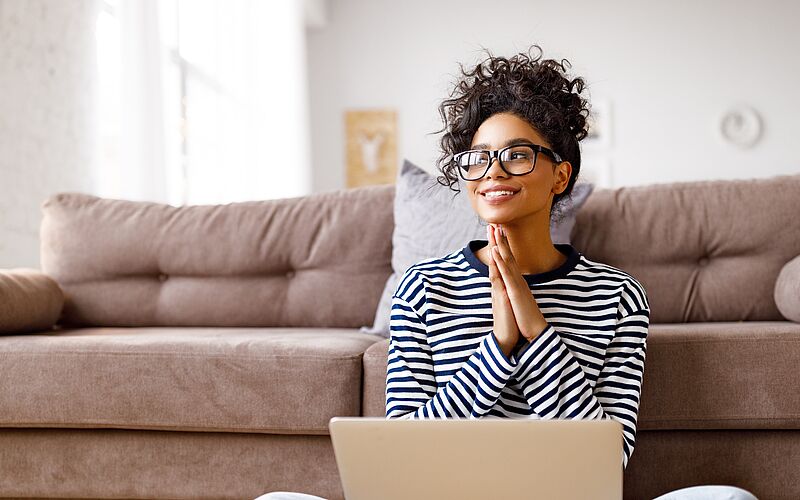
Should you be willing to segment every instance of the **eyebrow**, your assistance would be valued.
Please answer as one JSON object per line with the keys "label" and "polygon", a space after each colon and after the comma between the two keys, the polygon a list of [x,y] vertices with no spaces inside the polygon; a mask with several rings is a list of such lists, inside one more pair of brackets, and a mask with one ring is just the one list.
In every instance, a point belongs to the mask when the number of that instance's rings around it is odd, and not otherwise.
{"label": "eyebrow", "polygon": [[[525,138],[515,138],[507,141],[503,146],[504,147],[520,144],[529,144],[534,142],[529,139]],[[482,144],[477,144],[470,147],[470,149],[489,149],[489,145],[485,143],[480,143]]]}

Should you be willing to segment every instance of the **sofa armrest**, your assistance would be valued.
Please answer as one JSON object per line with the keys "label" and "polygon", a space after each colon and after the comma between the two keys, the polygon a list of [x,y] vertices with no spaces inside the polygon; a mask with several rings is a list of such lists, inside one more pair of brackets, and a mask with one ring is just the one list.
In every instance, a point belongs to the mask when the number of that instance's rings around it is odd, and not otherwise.
{"label": "sofa armrest", "polygon": [[60,316],[64,302],[64,296],[63,292],[55,280],[38,270],[25,268],[0,269],[0,334],[31,332],[51,329]]}
{"label": "sofa armrest", "polygon": [[390,339],[385,339],[377,342],[368,347],[363,355],[362,361],[363,365],[362,404],[362,416],[377,417],[385,417],[386,413],[386,378],[388,359],[388,351]]}
{"label": "sofa armrest", "polygon": [[777,278],[774,293],[774,297],[776,305],[781,314],[788,320],[800,323],[800,256],[793,259],[784,265]]}

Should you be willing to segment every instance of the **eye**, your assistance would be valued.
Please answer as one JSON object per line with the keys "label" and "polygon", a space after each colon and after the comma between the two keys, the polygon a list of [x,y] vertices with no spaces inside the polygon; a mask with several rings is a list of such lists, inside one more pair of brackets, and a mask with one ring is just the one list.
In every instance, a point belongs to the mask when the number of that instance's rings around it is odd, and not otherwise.
{"label": "eye", "polygon": [[505,149],[501,155],[501,160],[509,162],[532,162],[534,157],[534,151],[529,145],[518,145]]}
{"label": "eye", "polygon": [[471,152],[466,152],[460,156],[458,161],[461,166],[471,166],[484,164],[486,161],[486,156],[484,153],[475,151],[475,152],[469,151]]}

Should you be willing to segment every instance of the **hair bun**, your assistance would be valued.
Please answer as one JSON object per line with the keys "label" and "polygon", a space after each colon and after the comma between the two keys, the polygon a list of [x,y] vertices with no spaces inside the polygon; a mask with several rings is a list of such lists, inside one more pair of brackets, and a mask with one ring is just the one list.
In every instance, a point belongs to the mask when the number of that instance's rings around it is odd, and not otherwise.
{"label": "hair bun", "polygon": [[557,72],[562,86],[555,93],[554,100],[562,114],[565,128],[579,141],[586,137],[588,133],[588,118],[590,111],[588,100],[580,95],[585,88],[585,81],[579,77],[571,79],[566,75],[566,70],[572,66],[564,58],[560,64],[552,60],[548,61],[551,68]]}

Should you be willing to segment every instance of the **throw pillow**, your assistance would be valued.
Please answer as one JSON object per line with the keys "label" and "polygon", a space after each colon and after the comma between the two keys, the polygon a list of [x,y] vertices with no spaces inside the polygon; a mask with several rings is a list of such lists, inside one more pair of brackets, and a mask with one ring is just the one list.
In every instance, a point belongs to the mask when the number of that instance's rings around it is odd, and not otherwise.
{"label": "throw pillow", "polygon": [[774,293],[774,297],[776,305],[782,315],[788,320],[800,323],[800,255],[786,263],[781,270],[776,281]]}
{"label": "throw pillow", "polygon": [[[377,309],[373,327],[362,326],[360,332],[389,337],[389,324],[392,298],[399,278],[411,266],[424,259],[443,256],[464,247],[470,240],[486,239],[486,225],[473,210],[463,183],[459,194],[437,182],[435,177],[406,159],[398,173],[394,204],[394,223],[392,264],[393,272],[388,278]],[[564,200],[551,214],[551,236],[553,243],[570,243],[570,234],[575,222],[575,216],[593,190],[593,184],[579,181],[574,186],[570,197]]]}
{"label": "throw pillow", "polygon": [[25,268],[0,269],[0,334],[34,332],[51,329],[58,320],[64,304],[64,294],[56,281],[38,270]]}

